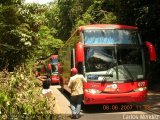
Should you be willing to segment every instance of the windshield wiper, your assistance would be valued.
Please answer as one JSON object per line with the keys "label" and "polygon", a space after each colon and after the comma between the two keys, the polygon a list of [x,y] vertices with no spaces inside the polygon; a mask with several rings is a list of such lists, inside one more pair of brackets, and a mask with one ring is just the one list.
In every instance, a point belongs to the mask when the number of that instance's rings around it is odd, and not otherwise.
{"label": "windshield wiper", "polygon": [[109,77],[113,77],[113,74],[107,74],[104,76]]}
{"label": "windshield wiper", "polygon": [[133,76],[126,66],[123,64],[122,65],[123,67],[127,72],[130,78],[134,81],[134,77]]}
{"label": "windshield wiper", "polygon": [[130,71],[128,69],[124,63],[123,65],[123,63],[120,59],[119,61],[128,74],[130,78],[134,81],[134,78]]}
{"label": "windshield wiper", "polygon": [[[123,67],[126,71],[128,73],[129,77],[133,80],[134,80],[134,78],[133,75],[130,72],[127,67],[125,66],[122,61],[119,62],[122,64]],[[116,63],[117,65],[116,65],[116,75],[117,75],[117,79],[119,80],[119,75],[118,75],[118,67],[119,65],[118,65],[118,61],[116,61]],[[116,57],[117,57],[117,53],[118,51],[117,51],[117,45],[115,45],[115,54],[116,54]],[[118,59],[118,58],[117,58]]]}

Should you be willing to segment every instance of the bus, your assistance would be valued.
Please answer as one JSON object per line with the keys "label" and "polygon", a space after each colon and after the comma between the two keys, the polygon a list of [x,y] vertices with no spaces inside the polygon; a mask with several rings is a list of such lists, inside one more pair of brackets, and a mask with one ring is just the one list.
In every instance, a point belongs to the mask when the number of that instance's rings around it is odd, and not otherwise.
{"label": "bus", "polygon": [[59,79],[58,70],[58,55],[52,55],[47,59],[47,63],[49,71],[51,82],[51,84],[55,84],[59,83]]}
{"label": "bus", "polygon": [[138,28],[134,26],[121,25],[113,24],[94,24],[90,25],[80,26],[71,36],[66,42],[63,47],[59,50],[59,70],[60,82],[61,88],[69,92],[71,92],[67,85],[71,76],[71,68],[77,68],[79,74],[83,74],[86,79],[87,79],[87,83],[84,83],[84,95],[83,102],[85,105],[94,104],[108,104],[121,103],[138,102],[142,102],[146,101],[147,95],[147,77],[148,67],[149,63],[156,61],[156,52],[154,47],[152,43],[148,41],[142,42],[139,32]]}

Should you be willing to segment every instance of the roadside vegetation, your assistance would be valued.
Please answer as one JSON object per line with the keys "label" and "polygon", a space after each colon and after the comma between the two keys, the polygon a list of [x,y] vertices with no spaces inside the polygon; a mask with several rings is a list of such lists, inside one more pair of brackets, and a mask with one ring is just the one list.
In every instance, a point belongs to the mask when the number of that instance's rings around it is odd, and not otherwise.
{"label": "roadside vegetation", "polygon": [[24,0],[1,0],[0,3],[0,114],[35,114],[48,114],[52,112],[54,104],[53,105],[47,104],[47,98],[40,96],[41,92],[41,84],[34,77],[32,73],[32,69],[34,65],[35,59],[42,57],[46,57],[52,54],[57,54],[59,49],[69,37],[74,29],[75,30],[78,26],[83,25],[97,23],[112,24],[123,24],[136,26],[140,29],[143,41],[150,41],[155,45],[157,53],[157,61],[154,63],[150,63],[150,73],[148,74],[149,82],[149,88],[152,89],[158,84],[160,84],[158,78],[160,63],[160,34],[159,30],[160,26],[160,4],[159,0],[150,1],[148,0],[89,0],[53,0],[55,1],[45,5],[35,4],[24,4]]}

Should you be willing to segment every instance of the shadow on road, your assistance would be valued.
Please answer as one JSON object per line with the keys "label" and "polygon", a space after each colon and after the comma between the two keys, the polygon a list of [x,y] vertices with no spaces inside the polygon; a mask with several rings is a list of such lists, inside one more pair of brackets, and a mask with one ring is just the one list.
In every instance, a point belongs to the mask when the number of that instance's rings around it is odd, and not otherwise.
{"label": "shadow on road", "polygon": [[61,94],[63,94],[68,101],[70,101],[70,95],[67,91],[63,90],[60,88],[57,89],[59,90]]}
{"label": "shadow on road", "polygon": [[55,86],[59,85],[59,83],[51,83],[51,86]]}

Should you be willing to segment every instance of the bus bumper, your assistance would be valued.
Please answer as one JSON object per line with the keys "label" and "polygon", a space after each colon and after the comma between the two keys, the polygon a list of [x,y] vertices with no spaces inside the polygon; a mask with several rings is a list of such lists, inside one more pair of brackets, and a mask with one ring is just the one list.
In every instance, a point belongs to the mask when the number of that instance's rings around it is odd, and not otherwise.
{"label": "bus bumper", "polygon": [[85,92],[84,95],[84,104],[107,104],[122,103],[138,102],[142,102],[146,101],[147,97],[147,91],[144,91],[140,92],[135,92],[125,93],[111,94],[107,94],[103,93],[99,94],[93,94]]}
{"label": "bus bumper", "polygon": [[51,76],[51,83],[54,84],[59,83],[59,77],[57,76]]}

